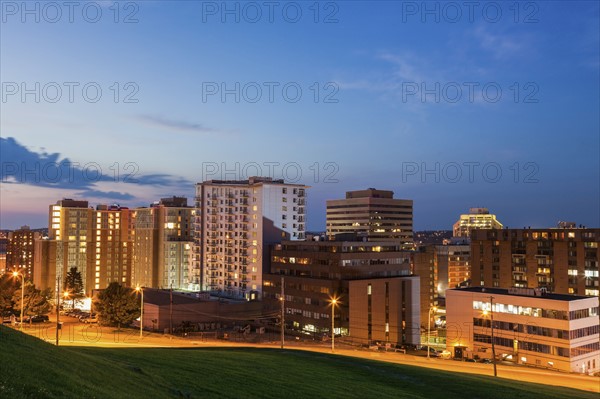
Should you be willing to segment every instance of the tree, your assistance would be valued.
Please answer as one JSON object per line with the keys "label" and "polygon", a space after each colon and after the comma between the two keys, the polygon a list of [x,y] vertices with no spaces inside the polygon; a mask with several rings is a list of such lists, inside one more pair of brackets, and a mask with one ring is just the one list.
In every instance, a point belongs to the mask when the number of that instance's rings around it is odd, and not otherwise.
{"label": "tree", "polygon": [[81,274],[76,267],[71,267],[67,273],[65,279],[64,286],[64,290],[68,292],[72,300],[72,308],[75,309],[75,301],[85,297],[84,288]]}
{"label": "tree", "polygon": [[[44,315],[50,312],[51,308],[50,300],[52,299],[52,291],[50,288],[43,290],[38,289],[29,281],[25,281],[25,290],[23,294],[24,303],[23,312],[24,316]],[[22,304],[21,303],[21,290],[20,288],[14,292],[12,300],[14,303],[14,308],[17,313],[20,313]]]}
{"label": "tree", "polygon": [[140,314],[140,299],[135,295],[135,290],[123,286],[118,283],[114,282],[109,284],[107,288],[100,292],[94,302],[94,308],[98,314],[99,322],[104,325],[116,326],[120,329],[121,325],[130,325]]}
{"label": "tree", "polygon": [[17,289],[19,281],[17,281],[11,274],[7,273],[0,276],[0,312],[3,313],[6,311],[14,311],[14,303],[13,298],[14,294]]}

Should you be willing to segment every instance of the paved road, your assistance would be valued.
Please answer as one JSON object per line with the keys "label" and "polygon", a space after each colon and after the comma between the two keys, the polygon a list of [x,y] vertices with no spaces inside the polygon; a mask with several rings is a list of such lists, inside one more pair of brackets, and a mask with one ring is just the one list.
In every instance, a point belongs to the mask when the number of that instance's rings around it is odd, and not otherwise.
{"label": "paved road", "polygon": [[[258,344],[242,342],[234,342],[211,339],[190,338],[186,339],[145,332],[141,339],[138,330],[128,329],[117,333],[114,328],[92,325],[86,325],[73,318],[61,317],[64,322],[60,335],[59,345],[68,346],[119,347],[162,347],[180,348],[185,347],[258,347],[280,348],[280,343],[276,342]],[[428,359],[423,356],[389,352],[376,352],[339,346],[335,351],[336,355],[349,356],[448,371],[493,376],[493,368],[492,364],[470,363],[434,358]],[[600,392],[600,378],[513,365],[497,365],[498,376],[507,379],[567,387],[595,392]],[[55,344],[56,327],[53,322],[24,327],[24,332]],[[289,340],[286,344],[286,349],[294,349],[325,353],[332,353],[328,343],[300,342]]]}

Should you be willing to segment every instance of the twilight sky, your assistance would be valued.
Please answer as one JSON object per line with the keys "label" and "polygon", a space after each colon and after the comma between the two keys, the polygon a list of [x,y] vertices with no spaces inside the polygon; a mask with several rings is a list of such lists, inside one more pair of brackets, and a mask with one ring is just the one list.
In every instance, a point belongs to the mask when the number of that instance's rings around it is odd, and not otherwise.
{"label": "twilight sky", "polygon": [[349,1],[294,2],[110,1],[63,3],[1,1],[0,60],[1,99],[0,106],[0,228],[47,227],[48,205],[63,197],[87,199],[94,205],[105,202],[138,207],[170,194],[193,197],[193,183],[207,179],[237,179],[260,174],[309,185],[308,230],[325,230],[325,199],[343,198],[345,191],[370,187],[393,190],[396,197],[414,199],[414,229],[448,229],[469,207],[486,206],[508,227],[548,227],[563,219],[595,227],[600,227],[600,19],[598,2],[469,2]]}

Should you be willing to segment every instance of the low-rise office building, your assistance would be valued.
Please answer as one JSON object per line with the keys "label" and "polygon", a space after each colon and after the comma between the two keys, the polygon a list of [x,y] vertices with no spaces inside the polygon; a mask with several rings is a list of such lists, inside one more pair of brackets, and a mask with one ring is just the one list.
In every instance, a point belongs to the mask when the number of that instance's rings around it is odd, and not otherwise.
{"label": "low-rise office building", "polygon": [[497,359],[513,360],[517,363],[580,373],[594,373],[600,371],[600,351],[599,298],[547,293],[541,289],[529,289],[519,288],[505,289],[481,287],[472,287],[463,289],[450,289],[446,291],[447,311],[447,349],[457,358],[492,358],[492,335]]}
{"label": "low-rise office building", "polygon": [[409,344],[416,345],[420,343],[420,333],[419,276],[402,277],[380,278],[353,280],[349,282],[349,332],[353,341],[363,344],[371,344],[375,342],[392,345],[403,344]]}

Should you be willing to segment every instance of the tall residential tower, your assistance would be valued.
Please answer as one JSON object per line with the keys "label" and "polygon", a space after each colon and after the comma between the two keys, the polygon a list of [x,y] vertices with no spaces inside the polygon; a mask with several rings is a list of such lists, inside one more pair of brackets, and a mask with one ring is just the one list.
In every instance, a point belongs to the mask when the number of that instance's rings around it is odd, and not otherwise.
{"label": "tall residential tower", "polygon": [[298,184],[286,184],[283,180],[261,177],[252,177],[242,181],[212,180],[196,184],[196,204],[194,226],[194,268],[200,270],[202,289],[233,298],[257,299],[261,298],[263,279],[263,273],[268,271],[268,245],[286,240],[303,240],[305,236],[305,226],[306,186]]}

